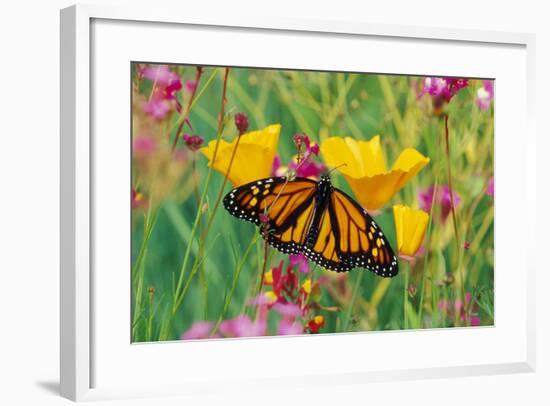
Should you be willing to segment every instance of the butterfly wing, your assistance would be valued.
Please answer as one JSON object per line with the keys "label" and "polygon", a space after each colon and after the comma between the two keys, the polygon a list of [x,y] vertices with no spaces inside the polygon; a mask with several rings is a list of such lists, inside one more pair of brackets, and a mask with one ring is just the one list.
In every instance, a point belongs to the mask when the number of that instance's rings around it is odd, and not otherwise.
{"label": "butterfly wing", "polygon": [[383,277],[394,277],[398,272],[397,260],[386,237],[372,218],[361,206],[341,190],[334,188],[326,205],[320,205],[322,212],[318,213],[315,199],[317,183],[307,178],[298,178],[288,181],[286,177],[274,177],[255,181],[234,189],[226,195],[223,202],[226,209],[234,216],[257,225],[262,225],[261,217],[263,213],[268,219],[266,236],[268,243],[283,253],[298,253],[303,252],[306,257],[327,269],[339,272],[346,272],[355,267],[365,268]]}
{"label": "butterfly wing", "polygon": [[267,238],[270,245],[285,253],[296,253],[301,252],[314,211],[314,199],[316,187],[316,182],[306,178],[298,178],[287,181],[286,177],[273,177],[252,182],[234,189],[226,195],[223,202],[226,209],[234,216],[257,225],[262,225],[260,217],[263,213],[270,220],[267,224]]}
{"label": "butterfly wing", "polygon": [[398,274],[398,266],[397,259],[391,247],[389,242],[380,228],[368,213],[356,202],[344,192],[335,188],[331,195],[328,207],[331,217],[332,228],[335,230],[337,243],[336,250],[342,259],[352,267],[360,267],[365,268],[383,277],[392,277]]}
{"label": "butterfly wing", "polygon": [[312,228],[308,237],[308,243],[304,248],[303,254],[309,259],[326,269],[338,272],[346,272],[351,270],[352,266],[342,258],[338,251],[338,235],[333,225],[334,219],[327,205],[326,208],[319,214],[320,218],[318,224]]}

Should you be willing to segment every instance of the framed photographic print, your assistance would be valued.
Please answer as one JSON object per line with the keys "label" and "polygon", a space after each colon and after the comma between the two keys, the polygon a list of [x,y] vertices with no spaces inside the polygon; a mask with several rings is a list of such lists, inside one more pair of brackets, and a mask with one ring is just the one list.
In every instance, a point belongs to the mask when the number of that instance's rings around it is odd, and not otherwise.
{"label": "framed photographic print", "polygon": [[[194,393],[228,386],[259,387],[275,382],[314,384],[529,371],[534,369],[534,259],[529,247],[534,214],[533,163],[526,158],[535,147],[533,128],[533,37],[529,35],[315,21],[237,21],[142,13],[129,10],[76,6],[62,11],[62,134],[61,394],[74,400],[167,393]],[[519,221],[515,208],[528,208]],[[181,38],[197,38],[180,48]]]}

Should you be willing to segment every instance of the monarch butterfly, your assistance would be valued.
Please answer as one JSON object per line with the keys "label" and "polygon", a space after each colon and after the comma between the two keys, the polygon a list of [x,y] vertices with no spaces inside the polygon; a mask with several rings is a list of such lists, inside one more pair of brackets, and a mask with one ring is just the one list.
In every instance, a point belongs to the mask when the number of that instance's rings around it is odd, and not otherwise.
{"label": "monarch butterfly", "polygon": [[284,253],[291,254],[303,254],[309,259],[327,269],[338,272],[346,272],[356,267],[365,268],[382,277],[392,277],[398,274],[397,259],[386,237],[372,218],[360,205],[344,192],[332,186],[329,174],[324,174],[318,182],[305,178],[298,177],[292,180],[283,177],[274,177],[262,179],[243,185],[232,190],[225,196],[223,202],[224,206],[233,216],[253,223],[264,228],[264,237],[271,246]]}

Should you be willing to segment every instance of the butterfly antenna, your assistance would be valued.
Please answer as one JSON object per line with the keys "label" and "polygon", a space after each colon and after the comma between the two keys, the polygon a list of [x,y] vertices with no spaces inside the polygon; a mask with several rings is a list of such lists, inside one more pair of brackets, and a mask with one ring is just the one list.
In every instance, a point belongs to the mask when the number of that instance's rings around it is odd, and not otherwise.
{"label": "butterfly antenna", "polygon": [[329,174],[335,170],[341,167],[346,166],[348,165],[346,163],[342,163],[344,164],[341,164],[331,169],[326,173]]}

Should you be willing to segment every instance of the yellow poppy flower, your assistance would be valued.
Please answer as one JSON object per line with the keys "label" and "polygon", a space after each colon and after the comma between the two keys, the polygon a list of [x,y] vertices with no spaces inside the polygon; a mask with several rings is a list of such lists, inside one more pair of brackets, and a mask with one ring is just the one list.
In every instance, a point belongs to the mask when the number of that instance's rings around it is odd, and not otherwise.
{"label": "yellow poppy flower", "polygon": [[[272,165],[276,153],[281,127],[278,123],[260,130],[246,133],[240,136],[240,140],[228,177],[229,181],[236,187],[253,181],[259,179],[269,177],[271,173]],[[211,166],[216,170],[225,175],[228,169],[231,158],[237,139],[236,137],[231,143],[221,140],[215,161],[212,161],[217,141],[212,141],[205,147],[200,150],[209,160],[209,166]]]}
{"label": "yellow poppy flower", "polygon": [[401,205],[395,205],[393,209],[396,232],[397,245],[400,256],[409,259],[413,258],[419,249],[424,238],[428,222],[429,216],[426,212]]}
{"label": "yellow poppy flower", "polygon": [[429,158],[425,157],[413,148],[407,148],[403,150],[390,170],[387,169],[378,134],[369,141],[358,141],[350,137],[330,137],[322,143],[321,148],[325,161],[329,166],[334,167],[345,164],[338,169],[343,174],[361,205],[367,209],[374,210],[381,208],[414,176],[429,162]]}

